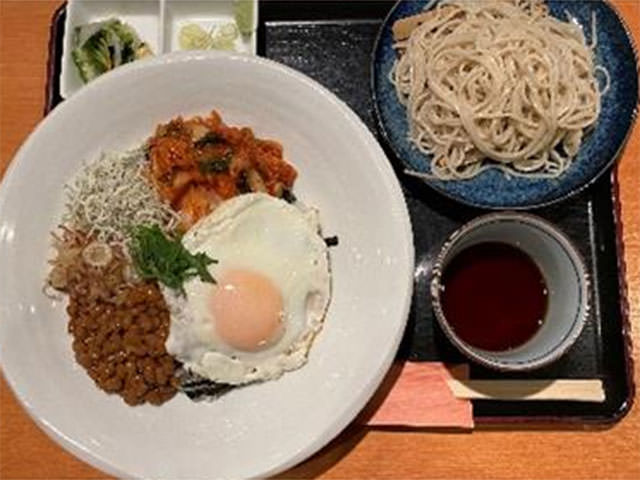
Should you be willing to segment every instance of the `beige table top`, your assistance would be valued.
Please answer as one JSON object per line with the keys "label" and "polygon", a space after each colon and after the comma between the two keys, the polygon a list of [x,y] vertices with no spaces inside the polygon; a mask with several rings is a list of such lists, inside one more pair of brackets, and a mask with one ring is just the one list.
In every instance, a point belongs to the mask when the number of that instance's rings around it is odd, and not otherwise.
{"label": "beige table top", "polygon": [[[580,427],[560,430],[554,427],[477,430],[472,433],[413,432],[390,432],[351,426],[326,448],[303,464],[281,476],[288,478],[354,478],[557,479],[640,479],[640,407],[636,404],[627,417],[612,427],[595,431]],[[5,170],[17,148],[42,117],[49,27],[53,13],[61,0],[0,0],[0,177]],[[46,436],[28,417],[0,377],[0,479],[83,479],[108,477],[65,452]],[[637,125],[619,166],[627,278],[635,345],[640,343],[640,127]],[[635,35],[636,44],[640,44],[640,0],[615,0]],[[634,356],[636,364],[640,366],[640,355],[636,349]],[[636,383],[640,385],[640,367],[635,374]]]}

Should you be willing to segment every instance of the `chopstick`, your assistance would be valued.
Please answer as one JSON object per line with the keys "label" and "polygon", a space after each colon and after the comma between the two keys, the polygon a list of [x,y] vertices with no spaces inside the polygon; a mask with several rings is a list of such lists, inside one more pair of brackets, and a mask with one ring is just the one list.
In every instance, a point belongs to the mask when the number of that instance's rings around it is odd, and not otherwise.
{"label": "chopstick", "polygon": [[463,380],[451,379],[446,381],[455,397],[467,399],[476,399],[522,401],[558,400],[588,402],[604,402],[605,394],[601,380],[593,379],[578,380],[572,379],[538,380]]}

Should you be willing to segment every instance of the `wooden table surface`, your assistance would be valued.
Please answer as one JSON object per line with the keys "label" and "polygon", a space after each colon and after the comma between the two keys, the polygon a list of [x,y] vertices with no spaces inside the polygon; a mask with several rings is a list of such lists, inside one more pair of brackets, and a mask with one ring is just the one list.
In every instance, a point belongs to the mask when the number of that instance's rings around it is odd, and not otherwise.
{"label": "wooden table surface", "polygon": [[[326,448],[303,464],[283,475],[287,478],[396,478],[588,479],[640,479],[640,407],[637,403],[627,417],[611,428],[595,430],[580,427],[560,430],[554,428],[477,430],[472,433],[384,432],[352,426]],[[52,15],[61,0],[0,0],[0,178],[17,148],[42,117],[49,28]],[[26,415],[0,376],[0,479],[83,479],[108,477],[65,452],[46,436]],[[640,346],[640,179],[640,125],[636,126],[619,166],[628,290],[635,344]],[[615,0],[634,33],[636,44],[640,44],[640,0]],[[637,349],[634,355],[636,365],[640,365],[640,355]],[[636,383],[640,385],[640,367],[635,372]]]}

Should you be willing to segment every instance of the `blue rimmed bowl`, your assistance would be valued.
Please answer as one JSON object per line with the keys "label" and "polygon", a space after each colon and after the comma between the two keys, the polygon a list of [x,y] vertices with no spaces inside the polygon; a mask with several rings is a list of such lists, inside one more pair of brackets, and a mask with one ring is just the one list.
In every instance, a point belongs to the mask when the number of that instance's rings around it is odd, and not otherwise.
{"label": "blue rimmed bowl", "polygon": [[[475,207],[490,209],[525,209],[543,206],[568,198],[585,189],[611,168],[621,151],[630,132],[637,113],[638,99],[638,69],[637,54],[627,27],[616,10],[606,0],[574,1],[547,0],[552,15],[565,21],[567,12],[584,26],[590,25],[592,12],[596,13],[598,44],[596,50],[596,62],[608,69],[612,82],[609,90],[602,100],[602,108],[595,129],[586,135],[576,158],[568,170],[558,179],[533,179],[521,177],[506,177],[504,173],[496,169],[490,169],[471,179],[447,181],[424,179],[424,183],[453,200]],[[392,26],[397,19],[420,13],[429,0],[400,0],[392,9],[381,27],[372,55],[372,94],[379,130],[388,147],[392,150],[403,168],[429,174],[431,157],[416,149],[407,137],[409,128],[405,108],[398,100],[394,86],[388,78],[396,56],[393,46]],[[586,40],[591,41],[591,28],[585,28]]]}

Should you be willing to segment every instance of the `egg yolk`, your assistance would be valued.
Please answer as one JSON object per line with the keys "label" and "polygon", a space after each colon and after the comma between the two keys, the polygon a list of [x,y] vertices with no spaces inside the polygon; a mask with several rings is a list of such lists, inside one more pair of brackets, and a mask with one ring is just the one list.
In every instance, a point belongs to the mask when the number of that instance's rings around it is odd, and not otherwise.
{"label": "egg yolk", "polygon": [[283,301],[281,293],[269,279],[261,274],[245,270],[231,270],[224,273],[221,277],[216,279],[217,285],[211,298],[211,308],[217,334],[228,345],[239,350],[252,352],[260,350],[272,344],[280,338],[284,332],[282,317],[283,313]]}

